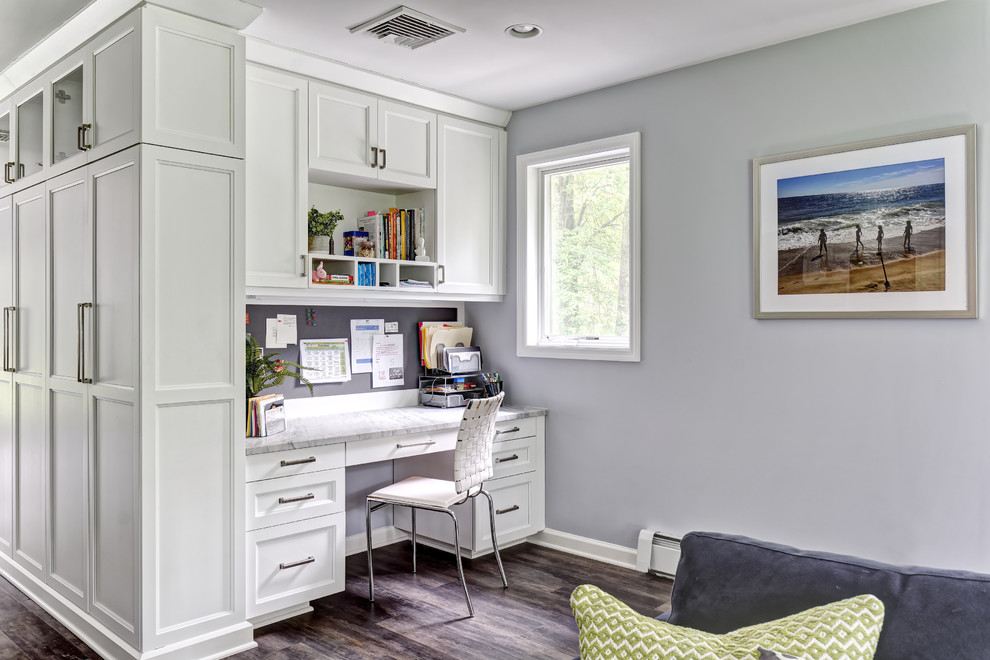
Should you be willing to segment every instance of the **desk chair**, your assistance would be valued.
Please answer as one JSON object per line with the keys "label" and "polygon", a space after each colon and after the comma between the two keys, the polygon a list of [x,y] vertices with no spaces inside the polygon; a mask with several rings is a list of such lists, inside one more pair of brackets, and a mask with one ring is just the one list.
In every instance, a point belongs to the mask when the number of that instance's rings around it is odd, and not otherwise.
{"label": "desk chair", "polygon": [[367,495],[366,509],[367,546],[369,579],[369,600],[374,602],[374,589],[372,549],[371,512],[388,505],[409,506],[411,513],[412,556],[412,571],[416,573],[416,509],[422,509],[447,513],[453,521],[456,563],[471,618],[474,611],[467,588],[461,561],[457,518],[450,508],[482,493],[488,500],[493,548],[504,587],[508,586],[499,553],[495,527],[494,499],[483,488],[483,482],[493,475],[492,445],[495,434],[495,419],[505,394],[501,393],[494,397],[470,400],[462,418],[454,452],[454,480],[450,481],[420,477],[410,477]]}

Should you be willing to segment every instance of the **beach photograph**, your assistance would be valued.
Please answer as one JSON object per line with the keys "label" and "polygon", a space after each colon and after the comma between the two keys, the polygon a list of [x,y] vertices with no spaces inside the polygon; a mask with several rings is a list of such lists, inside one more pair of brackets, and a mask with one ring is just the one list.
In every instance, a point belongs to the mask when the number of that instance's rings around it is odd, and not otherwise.
{"label": "beach photograph", "polygon": [[946,289],[945,190],[945,158],[923,160],[779,179],[777,183],[777,211],[778,295],[942,291]]}

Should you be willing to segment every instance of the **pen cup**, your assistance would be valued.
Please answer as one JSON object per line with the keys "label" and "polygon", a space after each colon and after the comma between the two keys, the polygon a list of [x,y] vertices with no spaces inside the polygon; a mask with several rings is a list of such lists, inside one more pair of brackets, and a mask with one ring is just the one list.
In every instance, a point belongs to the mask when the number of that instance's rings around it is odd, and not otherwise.
{"label": "pen cup", "polygon": [[486,391],[489,396],[496,396],[503,391],[503,381],[493,381],[485,384]]}

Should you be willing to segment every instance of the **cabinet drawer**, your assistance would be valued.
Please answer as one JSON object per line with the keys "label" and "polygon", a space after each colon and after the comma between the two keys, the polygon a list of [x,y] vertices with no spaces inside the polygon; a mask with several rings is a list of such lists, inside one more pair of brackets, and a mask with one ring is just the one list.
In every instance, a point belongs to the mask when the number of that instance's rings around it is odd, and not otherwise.
{"label": "cabinet drawer", "polygon": [[536,445],[536,436],[521,438],[494,443],[492,452],[493,466],[493,480],[505,477],[532,471],[537,468]]}
{"label": "cabinet drawer", "polygon": [[[543,529],[542,494],[541,485],[525,474],[486,483],[486,488],[494,500],[496,530],[501,545],[532,535]],[[474,538],[475,550],[485,550],[492,547],[489,520],[488,501],[482,496],[474,499],[475,511]]]}
{"label": "cabinet drawer", "polygon": [[252,530],[344,511],[344,468],[335,469],[280,478],[251,482],[246,485],[246,530]]}
{"label": "cabinet drawer", "polygon": [[373,462],[390,460],[444,451],[452,450],[456,443],[456,430],[449,431],[386,437],[347,443],[346,465],[350,466]]}
{"label": "cabinet drawer", "polygon": [[536,435],[537,417],[528,417],[504,421],[496,422],[495,442]]}
{"label": "cabinet drawer", "polygon": [[338,513],[308,520],[256,530],[247,534],[248,601],[247,616],[251,618],[301,604],[343,590],[344,586],[344,563],[345,513]]}
{"label": "cabinet drawer", "polygon": [[246,481],[253,481],[320,471],[344,466],[345,447],[344,443],[307,448],[250,455],[246,456]]}

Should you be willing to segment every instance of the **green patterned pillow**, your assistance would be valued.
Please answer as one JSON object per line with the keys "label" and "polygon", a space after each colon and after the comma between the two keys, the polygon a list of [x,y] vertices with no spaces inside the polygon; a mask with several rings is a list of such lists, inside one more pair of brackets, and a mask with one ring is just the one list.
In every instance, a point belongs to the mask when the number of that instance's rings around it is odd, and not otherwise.
{"label": "green patterned pillow", "polygon": [[815,660],[871,660],[874,655],[883,620],[884,608],[882,602],[872,595],[863,595],[807,610],[784,618],[718,635],[673,625],[638,614],[623,603],[592,585],[581,585],[572,592],[571,603],[579,630],[581,659],[588,660],[611,658],[638,660],[727,660],[756,659],[760,657],[759,646]]}

